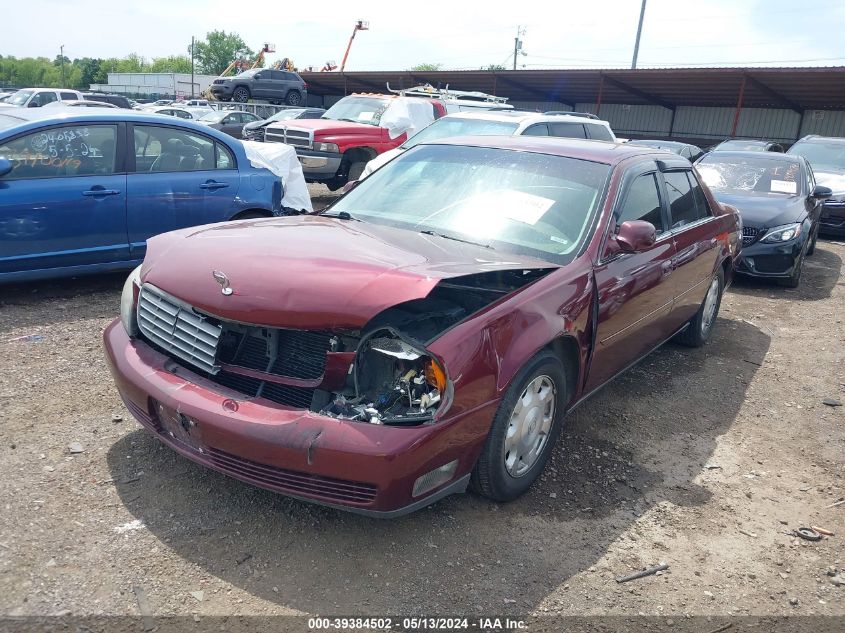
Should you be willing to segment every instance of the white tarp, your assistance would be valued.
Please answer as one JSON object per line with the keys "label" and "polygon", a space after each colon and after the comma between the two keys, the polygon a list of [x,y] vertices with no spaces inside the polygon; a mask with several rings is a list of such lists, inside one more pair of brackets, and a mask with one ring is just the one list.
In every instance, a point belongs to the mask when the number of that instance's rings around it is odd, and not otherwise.
{"label": "white tarp", "polygon": [[253,141],[243,141],[247,157],[254,167],[266,168],[282,180],[283,190],[282,206],[312,213],[313,209],[303,172],[294,148],[282,143],[265,143]]}
{"label": "white tarp", "polygon": [[380,126],[387,128],[390,138],[394,139],[406,132],[408,139],[434,121],[433,107],[431,101],[426,99],[415,99],[399,97],[391,101],[389,106],[381,117]]}

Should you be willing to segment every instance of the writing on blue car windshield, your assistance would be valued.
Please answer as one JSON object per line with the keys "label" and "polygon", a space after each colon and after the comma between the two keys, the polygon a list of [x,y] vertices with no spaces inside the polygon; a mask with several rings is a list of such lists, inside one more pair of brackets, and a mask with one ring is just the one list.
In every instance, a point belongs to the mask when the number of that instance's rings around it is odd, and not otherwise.
{"label": "writing on blue car windshield", "polygon": [[604,191],[610,170],[606,164],[558,156],[493,148],[441,145],[418,145],[372,174],[330,208],[332,216],[346,213],[355,219],[488,246],[495,249],[527,255],[558,263],[569,261],[586,238]]}

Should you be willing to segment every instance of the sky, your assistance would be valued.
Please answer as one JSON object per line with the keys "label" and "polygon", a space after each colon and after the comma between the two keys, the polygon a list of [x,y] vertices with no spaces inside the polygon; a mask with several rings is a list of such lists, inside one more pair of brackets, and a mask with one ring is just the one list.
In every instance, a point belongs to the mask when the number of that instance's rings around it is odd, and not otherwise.
{"label": "sky", "polygon": [[[329,60],[340,64],[356,20],[369,20],[370,30],[357,33],[346,67],[348,71],[405,70],[422,63],[441,64],[444,69],[476,69],[493,64],[512,68],[514,38],[521,29],[524,55],[518,55],[517,68],[630,68],[641,0],[522,0],[518,3],[428,0],[418,3],[377,0],[358,2],[331,0],[250,4],[228,0],[124,0],[108,2],[93,0],[29,0],[25,10],[4,12],[0,55],[56,57],[62,44],[66,57],[121,57],[134,52],[148,59],[175,54],[186,54],[193,34],[202,39],[207,31],[218,29],[237,32],[256,51],[266,42],[275,43],[276,53],[267,60],[290,57],[299,68],[320,67]],[[845,65],[845,37],[839,36],[845,26],[845,0],[647,0],[638,67],[744,66],[818,66]]]}

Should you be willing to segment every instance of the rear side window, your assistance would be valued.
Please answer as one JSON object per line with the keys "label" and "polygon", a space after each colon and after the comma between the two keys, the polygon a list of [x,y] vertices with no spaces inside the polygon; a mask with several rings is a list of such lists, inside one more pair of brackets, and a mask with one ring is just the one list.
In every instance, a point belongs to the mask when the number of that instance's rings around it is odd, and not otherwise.
{"label": "rear side window", "polygon": [[595,140],[612,141],[615,140],[609,130],[604,125],[592,124],[585,124],[585,126],[590,138]]}
{"label": "rear side window", "polygon": [[549,123],[550,135],[552,136],[566,138],[577,138],[582,139],[587,138],[583,123],[563,122]]}
{"label": "rear side window", "polygon": [[28,134],[0,145],[0,155],[4,156],[12,162],[14,169],[4,177],[4,181],[33,178],[86,176],[95,175],[107,175],[115,173],[116,151],[116,125],[93,125],[91,126],[69,126],[49,129]]}
{"label": "rear side window", "polygon": [[231,169],[235,167],[234,156],[218,142],[202,135],[169,127],[147,126],[134,126],[134,143],[136,172],[177,172],[222,169]]}
{"label": "rear side window", "polygon": [[666,230],[664,222],[656,177],[655,173],[649,173],[637,177],[629,186],[623,203],[616,214],[616,221],[617,225],[630,220],[641,220],[649,222],[655,226],[656,232],[660,234]]}
{"label": "rear side window", "polygon": [[673,229],[695,222],[709,215],[707,204],[700,186],[689,170],[665,172],[664,177],[670,208],[671,221]]}
{"label": "rear side window", "polygon": [[77,95],[73,93],[69,92],[61,92],[60,94],[61,100],[75,100],[77,99]]}

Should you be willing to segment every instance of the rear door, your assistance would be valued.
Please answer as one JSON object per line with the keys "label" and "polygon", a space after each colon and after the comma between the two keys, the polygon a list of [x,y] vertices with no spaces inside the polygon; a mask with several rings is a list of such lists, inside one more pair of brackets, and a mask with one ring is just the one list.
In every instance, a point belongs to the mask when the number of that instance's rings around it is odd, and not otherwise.
{"label": "rear door", "polygon": [[[673,300],[673,290],[669,281],[671,274],[671,261],[675,251],[660,187],[659,173],[653,160],[631,166],[623,179],[615,202],[612,221],[603,254],[594,269],[598,295],[598,323],[596,335],[596,346],[586,387],[589,392],[609,379],[668,338],[670,328],[669,321]],[[619,225],[626,220],[643,220],[653,223],[657,232],[657,239],[652,247],[638,253],[623,253],[616,248],[612,237]]]}
{"label": "rear door", "polygon": [[229,220],[238,208],[235,200],[238,194],[239,176],[234,155],[225,144],[195,131],[164,125],[141,125],[135,124],[130,135],[134,145],[134,152],[130,152],[130,169],[127,179],[127,221],[130,247],[133,257],[142,257],[149,237],[164,232],[184,227]]}
{"label": "rear door", "polygon": [[718,258],[717,223],[694,173],[686,162],[671,158],[660,162],[668,166],[661,172],[669,213],[670,230],[675,246],[675,253],[672,258],[672,275],[669,283],[673,287],[674,301],[672,321],[674,327],[680,327],[694,316],[705,296]]}
{"label": "rear door", "polygon": [[108,263],[130,259],[126,231],[126,176],[123,158],[123,124],[92,123],[47,127],[0,142],[0,154],[13,162],[13,171],[0,179],[0,273],[27,271]]}

